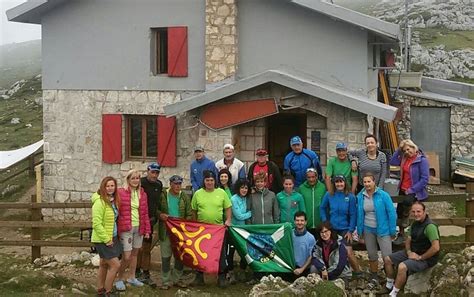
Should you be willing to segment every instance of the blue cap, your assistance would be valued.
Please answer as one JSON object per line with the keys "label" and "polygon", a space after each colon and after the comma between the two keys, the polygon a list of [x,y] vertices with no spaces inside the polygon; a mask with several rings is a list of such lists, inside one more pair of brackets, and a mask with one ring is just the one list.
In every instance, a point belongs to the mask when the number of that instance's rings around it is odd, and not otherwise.
{"label": "blue cap", "polygon": [[180,185],[183,181],[183,178],[181,176],[177,175],[174,175],[170,177],[169,180],[172,183],[180,183]]}
{"label": "blue cap", "polygon": [[150,163],[147,168],[148,170],[153,171],[160,171],[161,167],[158,163],[154,162],[152,163]]}
{"label": "blue cap", "polygon": [[347,146],[346,143],[342,142],[340,142],[336,144],[336,150],[343,149],[343,150],[347,150]]}
{"label": "blue cap", "polygon": [[297,144],[302,144],[302,141],[300,137],[298,136],[293,136],[290,140],[290,146]]}

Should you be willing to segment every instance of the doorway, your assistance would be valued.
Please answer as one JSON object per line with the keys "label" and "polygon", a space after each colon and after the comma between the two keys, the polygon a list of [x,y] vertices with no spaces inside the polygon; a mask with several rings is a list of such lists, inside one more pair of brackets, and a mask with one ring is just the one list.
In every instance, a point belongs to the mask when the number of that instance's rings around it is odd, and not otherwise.
{"label": "doorway", "polygon": [[439,157],[440,176],[442,180],[450,180],[450,168],[451,156],[450,152],[451,148],[450,117],[450,108],[430,107],[419,107],[411,106],[410,116],[411,118],[411,136],[413,141],[425,152],[431,151],[437,153]]}
{"label": "doorway", "polygon": [[270,156],[270,160],[277,164],[281,171],[283,170],[283,164],[285,156],[291,151],[289,143],[290,138],[296,135],[300,136],[303,142],[303,147],[306,147],[306,136],[307,118],[306,114],[300,113],[286,113],[282,114],[280,113],[267,118],[266,128],[267,126],[267,142]]}

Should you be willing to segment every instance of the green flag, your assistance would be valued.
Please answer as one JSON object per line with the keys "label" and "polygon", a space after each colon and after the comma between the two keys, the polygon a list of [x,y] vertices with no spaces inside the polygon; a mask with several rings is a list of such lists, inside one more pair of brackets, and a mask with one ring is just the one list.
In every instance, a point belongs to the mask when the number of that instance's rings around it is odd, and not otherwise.
{"label": "green flag", "polygon": [[292,226],[289,222],[283,224],[261,225],[251,225],[231,226],[229,230],[236,248],[241,257],[246,259],[253,271],[262,272],[287,272],[292,273],[295,268],[294,260],[292,236]]}

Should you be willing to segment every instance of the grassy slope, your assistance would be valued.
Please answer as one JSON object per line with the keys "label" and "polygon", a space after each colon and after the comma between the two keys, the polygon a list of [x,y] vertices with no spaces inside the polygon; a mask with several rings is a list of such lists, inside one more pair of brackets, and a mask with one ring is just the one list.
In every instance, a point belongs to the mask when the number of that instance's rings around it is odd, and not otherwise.
{"label": "grassy slope", "polygon": [[41,72],[41,40],[36,40],[19,43],[8,44],[0,46],[0,89],[4,88],[8,88],[16,81],[33,77]]}
{"label": "grassy slope", "polygon": [[[42,106],[35,103],[34,99],[42,96],[41,87],[41,78],[38,78],[30,80],[16,93],[8,100],[0,99],[0,150],[13,150],[36,142],[42,139]],[[35,178],[28,176],[28,171],[12,179],[5,182],[0,182],[0,199],[2,201],[16,201],[29,189],[35,184]],[[28,160],[24,160],[5,170],[0,170],[0,181],[2,181],[7,177],[18,171],[28,167]],[[13,185],[18,189],[5,195],[1,194],[9,185]],[[12,118],[20,118],[20,124],[10,124]],[[31,124],[31,127],[27,127],[26,124]]]}

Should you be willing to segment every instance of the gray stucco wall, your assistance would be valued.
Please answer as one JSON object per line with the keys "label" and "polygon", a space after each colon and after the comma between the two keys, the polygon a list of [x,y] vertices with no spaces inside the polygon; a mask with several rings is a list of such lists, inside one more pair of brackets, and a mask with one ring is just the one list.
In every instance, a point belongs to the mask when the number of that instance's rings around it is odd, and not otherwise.
{"label": "gray stucco wall", "polygon": [[334,84],[340,85],[366,95],[368,91],[368,60],[367,37],[369,33],[353,25],[333,20],[326,16],[292,4],[288,1],[258,0],[260,1],[242,0],[237,3],[238,7],[239,63],[237,73],[238,77],[245,77],[268,69],[289,68],[296,69],[311,74]]}
{"label": "gray stucco wall", "polygon": [[[83,0],[79,1],[68,1],[49,12],[42,19],[43,89],[125,90],[203,90],[205,85],[205,47],[204,43],[205,31],[205,0],[139,0],[135,1],[121,0]],[[150,69],[150,27],[188,26],[188,78],[172,78],[165,76],[152,76]]]}

